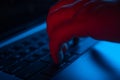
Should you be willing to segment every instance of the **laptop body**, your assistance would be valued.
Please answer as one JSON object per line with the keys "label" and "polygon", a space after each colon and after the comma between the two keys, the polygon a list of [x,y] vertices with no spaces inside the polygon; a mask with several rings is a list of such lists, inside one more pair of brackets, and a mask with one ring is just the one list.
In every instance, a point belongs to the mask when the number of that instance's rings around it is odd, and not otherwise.
{"label": "laptop body", "polygon": [[[22,24],[18,23],[14,25],[5,25],[8,23],[3,21],[3,25],[2,23],[0,30],[0,80],[50,80],[54,79],[55,76],[59,75],[60,72],[62,72],[74,62],[78,59],[85,53],[94,45],[98,42],[97,41],[89,37],[82,38],[78,38],[78,43],[76,46],[72,47],[69,48],[63,58],[62,62],[58,65],[54,64],[53,60],[51,59],[49,49],[49,44],[48,46],[49,39],[47,35],[46,28],[46,23],[45,21],[47,12],[46,10],[44,14],[45,15],[41,14],[36,18],[34,16],[34,19],[30,21],[26,22]],[[70,40],[67,44],[70,46],[72,44],[73,44],[72,40]],[[45,8],[43,7],[39,9],[43,10]],[[53,3],[49,5],[49,7],[53,4],[55,3]],[[48,7],[45,9],[48,10]],[[58,80],[58,77],[57,79],[54,80]]]}

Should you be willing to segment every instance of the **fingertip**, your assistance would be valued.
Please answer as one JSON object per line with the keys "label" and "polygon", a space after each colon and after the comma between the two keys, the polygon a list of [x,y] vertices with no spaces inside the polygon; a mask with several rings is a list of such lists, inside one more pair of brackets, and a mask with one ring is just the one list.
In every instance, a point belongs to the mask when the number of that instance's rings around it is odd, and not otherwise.
{"label": "fingertip", "polygon": [[59,63],[58,58],[58,56],[53,54],[53,52],[51,52],[51,56],[53,60],[54,63],[57,64]]}
{"label": "fingertip", "polygon": [[53,55],[53,60],[55,64],[59,64],[58,57],[54,57]]}
{"label": "fingertip", "polygon": [[50,41],[50,45],[49,43],[50,47],[50,53],[53,60],[55,64],[58,64],[59,63],[58,58],[58,54],[57,54],[59,50],[59,48],[54,46],[58,45],[57,44],[53,42]]}

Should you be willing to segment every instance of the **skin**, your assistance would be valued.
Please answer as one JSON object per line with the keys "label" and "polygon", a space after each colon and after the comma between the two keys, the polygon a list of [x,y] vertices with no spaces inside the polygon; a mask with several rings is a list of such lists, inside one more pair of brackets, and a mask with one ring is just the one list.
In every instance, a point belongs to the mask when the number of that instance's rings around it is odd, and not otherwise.
{"label": "skin", "polygon": [[62,44],[66,42],[72,38],[75,37],[81,37],[90,36],[94,38],[95,39],[100,40],[104,40],[116,42],[120,42],[120,11],[119,9],[120,7],[118,2],[107,2],[100,0],[93,0],[95,1],[87,0],[60,0],[59,2],[50,9],[47,19],[47,29],[48,35],[50,39],[49,45],[50,47],[50,52],[53,59],[55,63],[58,63],[58,53]]}

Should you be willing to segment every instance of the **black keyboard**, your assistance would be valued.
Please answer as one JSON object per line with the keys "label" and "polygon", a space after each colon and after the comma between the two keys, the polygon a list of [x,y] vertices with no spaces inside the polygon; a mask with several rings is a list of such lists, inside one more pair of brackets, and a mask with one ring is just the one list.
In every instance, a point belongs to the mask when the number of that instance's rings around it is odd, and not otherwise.
{"label": "black keyboard", "polygon": [[[78,44],[71,47],[70,46],[68,50],[64,56],[64,57],[62,61],[59,65],[54,64],[54,63],[49,53],[49,49],[48,42],[49,41],[48,37],[46,33],[46,30],[42,30],[44,31],[41,31],[25,38],[9,45],[0,49],[0,71],[4,72],[8,74],[13,75],[23,80],[49,80],[56,74],[61,71],[66,67],[69,65],[79,57],[91,46],[95,43],[95,40],[94,40],[90,38],[81,38],[77,40],[80,40],[76,42],[80,42],[80,45],[79,43]],[[83,46],[85,47],[80,47]]]}

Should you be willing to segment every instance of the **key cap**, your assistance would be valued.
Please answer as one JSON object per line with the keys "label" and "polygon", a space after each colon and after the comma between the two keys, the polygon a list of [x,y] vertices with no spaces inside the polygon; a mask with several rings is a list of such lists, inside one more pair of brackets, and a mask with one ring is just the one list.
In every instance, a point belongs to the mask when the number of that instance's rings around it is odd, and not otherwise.
{"label": "key cap", "polygon": [[42,70],[40,70],[42,71],[40,72],[44,74],[52,77],[59,69],[59,65],[53,64],[49,64],[47,67]]}
{"label": "key cap", "polygon": [[47,55],[47,54],[41,51],[38,51],[34,53],[33,56],[38,57],[43,57],[43,56]]}
{"label": "key cap", "polygon": [[16,59],[13,55],[12,57],[10,57],[7,59],[5,59],[0,62],[1,68],[2,69],[3,69],[12,64],[16,62],[17,58]]}
{"label": "key cap", "polygon": [[23,48],[24,47],[18,44],[13,46],[12,45],[12,49],[16,51],[22,50]]}
{"label": "key cap", "polygon": [[20,51],[18,54],[22,56],[23,57],[24,57],[30,53],[29,50],[25,49],[27,50]]}
{"label": "key cap", "polygon": [[33,75],[33,76],[28,78],[27,80],[50,80],[50,77],[42,74],[39,72],[37,74]]}
{"label": "key cap", "polygon": [[0,60],[2,60],[6,57],[5,56],[4,54],[0,54]]}
{"label": "key cap", "polygon": [[32,52],[38,49],[38,47],[36,46],[31,46],[28,48],[30,53],[31,52]]}
{"label": "key cap", "polygon": [[39,39],[39,38],[35,36],[35,37],[30,38],[34,41],[40,40]]}
{"label": "key cap", "polygon": [[30,64],[26,62],[18,62],[10,66],[3,70],[3,71],[7,73],[14,74],[22,68]]}
{"label": "key cap", "polygon": [[49,49],[48,46],[44,46],[42,49],[43,52],[45,53],[49,53]]}
{"label": "key cap", "polygon": [[32,44],[30,41],[24,41],[21,43],[25,46],[28,46]]}
{"label": "key cap", "polygon": [[47,55],[43,57],[42,56],[40,60],[44,62],[51,63],[49,64],[54,63],[50,55]]}
{"label": "key cap", "polygon": [[41,41],[37,43],[40,47],[44,45],[45,45],[45,43]]}
{"label": "key cap", "polygon": [[5,63],[3,69],[3,70],[8,68],[10,66],[16,63],[21,57],[21,56],[16,54],[16,55],[11,56],[7,61],[6,59],[6,63],[4,62]]}
{"label": "key cap", "polygon": [[25,61],[29,63],[36,61],[36,60],[40,58],[37,56],[32,56],[34,55],[30,56],[24,59],[23,61]]}
{"label": "key cap", "polygon": [[27,66],[16,73],[15,75],[23,79],[24,79],[30,76],[44,68],[47,67],[47,64],[39,61],[35,62],[34,63]]}
{"label": "key cap", "polygon": [[0,52],[0,53],[1,58],[5,58],[4,59],[9,57],[10,55],[14,53],[12,50],[4,50]]}

